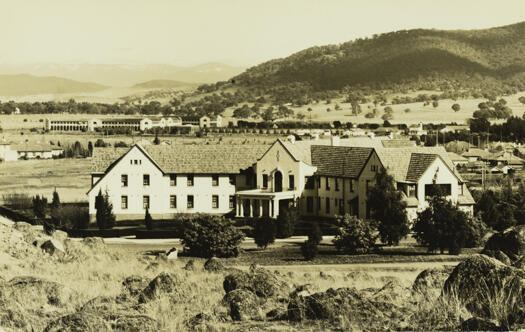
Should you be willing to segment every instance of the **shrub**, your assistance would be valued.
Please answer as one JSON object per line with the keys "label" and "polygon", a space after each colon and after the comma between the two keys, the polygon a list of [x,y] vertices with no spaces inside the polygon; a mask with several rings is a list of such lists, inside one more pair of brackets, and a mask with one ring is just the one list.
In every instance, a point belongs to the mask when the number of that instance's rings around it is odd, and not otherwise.
{"label": "shrub", "polygon": [[84,229],[88,228],[89,224],[89,212],[87,207],[81,207],[73,205],[62,204],[62,205],[52,212],[53,216],[53,223],[56,228],[69,229]]}
{"label": "shrub", "polygon": [[239,246],[244,238],[244,234],[234,226],[234,222],[230,219],[227,219],[223,217],[207,215],[198,215],[189,217],[183,222],[184,230],[182,235],[181,242],[184,248],[184,252],[192,256],[209,258],[212,257],[234,257],[238,255],[239,251]]}
{"label": "shrub", "polygon": [[308,238],[301,246],[301,252],[303,256],[306,260],[311,260],[315,258],[317,256],[318,252],[318,243],[309,239]]}
{"label": "shrub", "polygon": [[254,238],[255,242],[259,248],[266,249],[268,245],[274,243],[276,236],[276,225],[274,220],[270,218],[260,218],[255,221],[254,230]]}
{"label": "shrub", "polygon": [[443,197],[439,196],[435,196],[430,200],[428,208],[418,213],[416,221],[413,227],[416,240],[421,244],[428,247],[429,251],[434,251],[439,249],[442,254],[446,249],[451,254],[459,254],[462,248],[480,241],[481,232],[479,225],[479,221],[474,221],[464,212]]}
{"label": "shrub", "polygon": [[311,241],[315,243],[315,244],[319,244],[322,241],[323,237],[321,229],[318,223],[316,222],[312,222],[308,233],[308,241]]}
{"label": "shrub", "polygon": [[374,222],[370,221],[364,221],[354,216],[347,214],[342,217],[339,217],[337,221],[339,226],[336,237],[334,238],[333,242],[337,249],[338,250],[345,253],[352,254],[368,253],[375,245],[377,237],[375,234],[377,230]]}
{"label": "shrub", "polygon": [[21,210],[28,209],[32,208],[33,204],[33,200],[28,194],[18,193],[13,193],[11,194],[6,194],[2,195],[2,199],[5,205],[17,210]]}
{"label": "shrub", "polygon": [[287,238],[293,235],[294,233],[295,226],[298,222],[300,217],[297,207],[290,207],[283,210],[279,215],[277,219],[277,238]]}
{"label": "shrub", "polygon": [[37,194],[33,199],[32,204],[33,202],[33,212],[36,217],[40,219],[44,219],[46,214],[47,201],[47,197],[41,197]]}
{"label": "shrub", "polygon": [[153,221],[151,216],[149,212],[149,209],[146,209],[145,216],[145,225],[147,230],[152,230],[153,228]]}

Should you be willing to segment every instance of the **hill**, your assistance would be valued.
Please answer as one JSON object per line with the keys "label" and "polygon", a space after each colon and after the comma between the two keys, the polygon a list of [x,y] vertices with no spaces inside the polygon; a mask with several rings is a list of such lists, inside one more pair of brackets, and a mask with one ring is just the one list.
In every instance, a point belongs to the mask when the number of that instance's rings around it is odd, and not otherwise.
{"label": "hill", "polygon": [[189,86],[198,84],[196,83],[190,83],[172,80],[152,80],[144,82],[133,85],[133,88],[153,89],[160,88],[176,88]]}
{"label": "hill", "polygon": [[208,63],[190,67],[185,67],[160,64],[143,65],[139,64],[128,65],[122,64],[23,64],[19,65],[7,64],[0,64],[0,74],[15,74],[26,73],[39,76],[56,76],[81,81],[95,82],[100,84],[117,87],[128,87],[135,84],[151,80],[173,80],[192,83],[212,83],[228,79],[243,72],[246,69],[242,67],[235,67],[220,63]]}
{"label": "hill", "polygon": [[296,84],[317,91],[340,89],[346,86],[357,87],[368,87],[376,89],[387,89],[400,85],[407,88],[434,90],[441,90],[465,87],[480,87],[486,85],[494,85],[509,84],[522,90],[525,86],[525,22],[496,28],[478,30],[455,30],[451,31],[418,29],[393,32],[377,35],[372,38],[359,39],[338,45],[330,45],[310,48],[294,54],[286,58],[272,60],[251,68],[233,78],[240,86],[270,88],[274,86]]}
{"label": "hill", "polygon": [[75,93],[94,92],[103,90],[107,88],[106,86],[94,83],[81,82],[57,77],[41,77],[24,74],[17,75],[0,75],[0,96],[15,96],[41,94],[56,94]]}

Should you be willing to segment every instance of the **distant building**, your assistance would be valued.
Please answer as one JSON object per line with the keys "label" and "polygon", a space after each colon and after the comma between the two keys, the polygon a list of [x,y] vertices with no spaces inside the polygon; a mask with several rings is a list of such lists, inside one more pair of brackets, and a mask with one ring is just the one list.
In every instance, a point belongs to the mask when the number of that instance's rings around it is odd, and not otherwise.
{"label": "distant building", "polygon": [[59,157],[63,155],[64,151],[61,147],[45,144],[21,144],[12,146],[12,149],[16,151],[19,159],[50,159]]}
{"label": "distant building", "polygon": [[448,155],[453,164],[457,167],[462,166],[467,166],[469,162],[470,161],[466,158],[460,155],[453,152],[448,152]]}
{"label": "distant building", "polygon": [[18,155],[17,151],[11,149],[11,145],[8,143],[0,143],[0,162],[5,162],[14,161],[18,159]]}

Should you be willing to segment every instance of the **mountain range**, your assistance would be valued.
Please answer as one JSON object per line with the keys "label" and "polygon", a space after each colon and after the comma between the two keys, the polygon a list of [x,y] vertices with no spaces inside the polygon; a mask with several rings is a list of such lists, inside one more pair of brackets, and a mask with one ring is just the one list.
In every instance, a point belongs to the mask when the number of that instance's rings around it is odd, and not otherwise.
{"label": "mountain range", "polygon": [[103,90],[107,88],[106,86],[99,84],[82,82],[66,79],[59,77],[40,77],[24,74],[19,74],[17,75],[0,75],[0,95],[5,96],[18,96],[27,95],[50,94],[81,93],[79,92],[95,92]]}
{"label": "mountain range", "polygon": [[234,78],[234,82],[243,86],[272,87],[284,84],[297,83],[309,86],[315,90],[341,89],[346,86],[364,86],[380,88],[399,83],[445,81],[457,84],[479,83],[486,79],[505,81],[519,80],[525,83],[525,22],[506,26],[480,30],[439,30],[417,29],[392,32],[347,42],[342,44],[312,47],[296,53],[288,57],[269,61],[248,69]]}

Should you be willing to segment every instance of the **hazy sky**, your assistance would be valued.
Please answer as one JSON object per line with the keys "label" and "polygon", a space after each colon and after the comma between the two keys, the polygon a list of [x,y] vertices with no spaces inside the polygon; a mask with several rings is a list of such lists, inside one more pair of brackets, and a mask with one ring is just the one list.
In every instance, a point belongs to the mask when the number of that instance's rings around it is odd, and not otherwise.
{"label": "hazy sky", "polygon": [[357,38],[394,30],[417,28],[461,29],[484,28],[509,24],[525,20],[525,0],[359,0],[327,0],[323,1],[305,0],[91,0],[0,0],[0,63],[165,63],[177,65],[193,65],[205,62],[217,61],[233,65],[252,65],[277,57],[282,57],[311,46],[343,42]]}

